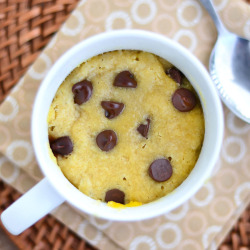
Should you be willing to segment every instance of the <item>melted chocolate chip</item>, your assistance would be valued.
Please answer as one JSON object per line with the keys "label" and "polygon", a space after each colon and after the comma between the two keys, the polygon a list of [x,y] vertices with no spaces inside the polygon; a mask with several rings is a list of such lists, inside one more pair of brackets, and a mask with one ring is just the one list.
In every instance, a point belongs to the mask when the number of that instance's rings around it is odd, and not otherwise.
{"label": "melted chocolate chip", "polygon": [[109,151],[114,148],[117,143],[117,138],[116,133],[112,130],[105,130],[98,134],[98,136],[96,138],[96,142],[99,148],[103,151]]}
{"label": "melted chocolate chip", "polygon": [[182,79],[183,75],[182,72],[177,69],[178,68],[173,67],[169,69],[168,68],[167,74],[169,74],[169,75],[175,82],[180,84],[182,83]]}
{"label": "melted chocolate chip", "polygon": [[147,137],[150,125],[150,119],[145,120],[147,121],[147,124],[146,125],[142,124],[139,125],[137,129],[137,130],[141,135],[147,139],[149,138]]}
{"label": "melted chocolate chip", "polygon": [[134,75],[128,71],[123,71],[119,73],[115,78],[114,83],[113,85],[118,87],[135,88],[137,87],[137,82],[134,78]]}
{"label": "melted chocolate chip", "polygon": [[124,105],[125,104],[116,102],[108,101],[102,101],[101,104],[102,107],[105,111],[105,115],[108,119],[112,119],[119,115],[123,110],[124,109]]}
{"label": "melted chocolate chip", "polygon": [[70,154],[73,150],[73,144],[69,136],[64,136],[50,142],[50,146],[52,151],[55,155],[59,154],[60,155],[66,155]]}
{"label": "melted chocolate chip", "polygon": [[124,204],[125,193],[124,192],[119,190],[120,189],[114,189],[107,191],[105,196],[105,200],[106,202],[113,201],[119,203]]}
{"label": "melted chocolate chip", "polygon": [[73,85],[72,90],[72,91],[74,95],[74,102],[79,105],[80,105],[86,102],[90,99],[91,95],[92,95],[93,87],[91,82],[87,80],[83,80],[83,81],[77,83]]}
{"label": "melted chocolate chip", "polygon": [[182,112],[187,112],[192,110],[195,106],[197,101],[196,102],[196,97],[194,93],[191,91],[185,88],[179,88],[181,89],[177,89],[172,96],[172,102],[174,107],[178,110]]}
{"label": "melted chocolate chip", "polygon": [[156,181],[159,182],[163,182],[169,179],[172,175],[172,167],[170,163],[167,159],[163,158],[162,159],[158,159],[153,162],[150,166],[148,170],[148,172],[151,178]]}

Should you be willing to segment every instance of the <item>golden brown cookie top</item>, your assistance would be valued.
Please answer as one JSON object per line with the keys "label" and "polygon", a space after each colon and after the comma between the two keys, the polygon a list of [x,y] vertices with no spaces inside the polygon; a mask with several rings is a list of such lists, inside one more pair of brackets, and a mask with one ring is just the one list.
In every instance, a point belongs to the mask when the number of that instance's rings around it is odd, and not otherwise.
{"label": "golden brown cookie top", "polygon": [[72,184],[85,194],[95,199],[105,201],[112,199],[123,200],[125,204],[134,201],[145,203],[155,200],[169,193],[182,183],[195,165],[202,145],[204,134],[204,122],[202,110],[199,99],[191,85],[182,73],[165,60],[147,52],[135,51],[113,51],[92,58],[72,71],[59,88],[51,105],[48,116],[48,131],[52,150],[57,158],[57,162],[62,171]]}

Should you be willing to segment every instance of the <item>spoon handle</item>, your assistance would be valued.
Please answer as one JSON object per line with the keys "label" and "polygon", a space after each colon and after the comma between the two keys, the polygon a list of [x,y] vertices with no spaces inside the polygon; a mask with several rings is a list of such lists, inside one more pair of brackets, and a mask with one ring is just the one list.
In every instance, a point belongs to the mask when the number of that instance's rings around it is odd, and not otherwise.
{"label": "spoon handle", "polygon": [[203,5],[206,10],[207,10],[214,22],[216,27],[219,34],[223,33],[227,31],[220,19],[220,18],[216,12],[214,6],[211,1],[212,0],[200,0],[200,1]]}

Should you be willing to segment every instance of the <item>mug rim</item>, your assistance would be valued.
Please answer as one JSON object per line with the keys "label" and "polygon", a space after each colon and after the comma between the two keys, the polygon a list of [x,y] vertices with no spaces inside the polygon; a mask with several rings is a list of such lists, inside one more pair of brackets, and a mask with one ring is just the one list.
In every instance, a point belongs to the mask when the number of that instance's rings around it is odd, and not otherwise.
{"label": "mug rim", "polygon": [[[202,185],[209,177],[218,157],[222,143],[223,135],[223,115],[222,106],[216,89],[209,76],[207,71],[198,59],[193,56],[190,52],[177,43],[161,35],[152,32],[139,30],[121,30],[102,33],[91,37],[77,44],[62,55],[54,64],[42,82],[36,96],[32,114],[31,127],[32,142],[36,158],[40,168],[45,176],[62,197],[72,205],[81,211],[105,219],[124,221],[133,221],[151,218],[170,211],[182,204],[192,196]],[[69,73],[81,63],[94,56],[109,51],[116,50],[129,49],[146,51],[160,56],[169,61],[186,75],[199,96],[203,108],[205,123],[205,132],[203,144],[199,157],[193,169],[188,176],[173,192],[159,199],[149,203],[138,207],[134,207],[118,210],[107,206],[106,203],[95,200],[80,192],[77,188],[73,186],[63,174],[58,165],[53,162],[49,155],[48,132],[44,139],[47,122],[48,109],[55,94],[57,89]],[[176,57],[182,56],[181,61]],[[201,167],[204,163],[208,167]],[[83,57],[80,52],[84,52]],[[204,152],[209,150],[209,154]],[[183,191],[185,195],[181,197]]]}

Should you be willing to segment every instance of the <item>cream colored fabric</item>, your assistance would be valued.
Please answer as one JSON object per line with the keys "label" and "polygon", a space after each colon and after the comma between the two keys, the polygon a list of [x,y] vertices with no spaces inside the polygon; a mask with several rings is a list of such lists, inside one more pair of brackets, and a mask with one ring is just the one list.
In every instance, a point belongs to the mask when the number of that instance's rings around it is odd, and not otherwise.
{"label": "cream colored fabric", "polygon": [[[23,193],[42,178],[34,157],[30,137],[30,119],[32,106],[38,86],[52,65],[59,57],[65,51],[76,43],[94,34],[119,28],[135,28],[149,30],[165,35],[185,46],[207,66],[209,57],[216,38],[216,31],[211,19],[206,12],[196,0],[140,0],[132,1],[116,0],[112,1],[104,0],[81,1],[77,8],[26,74],[0,107],[0,177]],[[210,178],[196,195],[183,205],[174,211],[154,219],[132,223],[120,223],[100,220],[81,214],[65,204],[54,211],[53,215],[82,237],[101,249],[165,249],[215,249],[222,240],[239,215],[250,201],[250,126],[237,118],[224,107],[225,115],[225,135],[220,157]],[[215,5],[227,27],[250,40],[250,6],[240,0],[216,0]]]}

